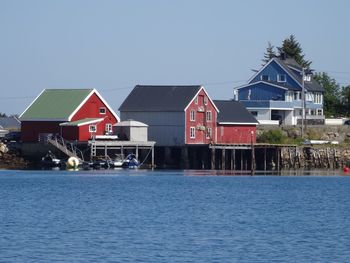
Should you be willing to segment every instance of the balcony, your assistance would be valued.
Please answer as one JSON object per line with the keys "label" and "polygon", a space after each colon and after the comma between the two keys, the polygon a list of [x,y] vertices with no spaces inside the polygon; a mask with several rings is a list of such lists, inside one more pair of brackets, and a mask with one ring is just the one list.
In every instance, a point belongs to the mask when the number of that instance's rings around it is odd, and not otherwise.
{"label": "balcony", "polygon": [[[302,107],[302,103],[299,99],[299,101],[292,101],[272,100],[241,100],[239,101],[243,104],[248,108],[258,108],[279,109],[283,109],[288,110],[296,108],[300,108]],[[323,108],[323,104],[314,104],[316,103],[306,101],[306,105],[305,107],[309,109],[314,109]]]}

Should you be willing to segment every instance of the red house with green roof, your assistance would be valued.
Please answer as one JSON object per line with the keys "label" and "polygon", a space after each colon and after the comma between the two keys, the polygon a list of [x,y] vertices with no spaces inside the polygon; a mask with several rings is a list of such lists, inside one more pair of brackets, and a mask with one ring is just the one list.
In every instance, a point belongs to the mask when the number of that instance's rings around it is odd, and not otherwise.
{"label": "red house with green roof", "polygon": [[95,89],[45,89],[39,95],[20,116],[22,137],[22,142],[38,142],[41,135],[49,134],[60,135],[67,140],[86,141],[97,135],[103,135],[112,132],[112,128],[114,124],[120,121],[119,117]]}

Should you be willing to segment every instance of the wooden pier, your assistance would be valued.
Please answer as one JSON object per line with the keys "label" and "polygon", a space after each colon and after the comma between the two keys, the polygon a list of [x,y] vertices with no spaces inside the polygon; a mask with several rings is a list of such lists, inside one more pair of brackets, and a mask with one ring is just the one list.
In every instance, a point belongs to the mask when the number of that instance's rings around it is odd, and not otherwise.
{"label": "wooden pier", "polygon": [[[130,151],[134,153],[137,159],[139,159],[141,149],[142,150],[147,150],[151,152],[151,167],[154,167],[154,147],[156,143],[153,141],[140,142],[134,141],[128,141],[106,140],[91,140],[87,142],[90,147],[90,157],[93,158],[97,156],[99,151],[103,153],[104,156],[110,156],[110,151],[117,151],[123,155]],[[148,157],[149,153],[145,157],[146,158]]]}
{"label": "wooden pier", "polygon": [[275,144],[271,144],[254,143],[250,144],[213,144],[208,146],[211,152],[211,169],[232,170],[250,170],[253,175],[256,170],[257,166],[259,166],[260,170],[266,171],[269,169],[274,169],[280,172],[281,166],[281,150],[287,148],[289,149],[294,148],[296,152],[297,145]]}

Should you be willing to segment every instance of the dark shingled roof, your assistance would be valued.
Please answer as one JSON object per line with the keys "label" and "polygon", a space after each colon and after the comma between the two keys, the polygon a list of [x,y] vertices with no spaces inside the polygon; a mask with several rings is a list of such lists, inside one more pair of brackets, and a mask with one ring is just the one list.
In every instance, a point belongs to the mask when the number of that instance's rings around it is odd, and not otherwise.
{"label": "dark shingled roof", "polygon": [[[302,70],[302,69],[294,59],[288,58],[285,60],[284,60],[280,58],[275,58],[282,67],[292,76],[297,80],[300,85],[302,85],[302,77],[300,73],[300,75],[295,73],[290,67],[290,66],[296,68],[300,70]],[[325,92],[324,88],[312,77],[310,82],[305,82],[305,89],[308,91],[314,91]]]}
{"label": "dark shingled roof", "polygon": [[229,123],[241,123],[258,124],[258,122],[252,114],[246,109],[244,105],[237,101],[229,100],[214,100],[215,105],[218,107],[219,111],[217,119],[218,119],[218,123],[226,122]]}
{"label": "dark shingled roof", "polygon": [[0,117],[0,126],[4,129],[12,130],[16,130],[21,128],[21,122],[15,117]]}
{"label": "dark shingled roof", "polygon": [[159,86],[141,85],[137,85],[131,92],[119,108],[119,111],[183,111],[190,102],[202,87],[200,85],[184,86]]}

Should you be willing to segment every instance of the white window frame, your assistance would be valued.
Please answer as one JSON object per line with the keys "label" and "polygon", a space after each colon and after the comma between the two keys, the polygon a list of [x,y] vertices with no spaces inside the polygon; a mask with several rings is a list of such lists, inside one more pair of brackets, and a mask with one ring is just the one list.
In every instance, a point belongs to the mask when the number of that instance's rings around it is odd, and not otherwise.
{"label": "white window frame", "polygon": [[192,109],[190,112],[190,121],[195,121],[196,117],[196,113],[195,110]]}
{"label": "white window frame", "polygon": [[89,132],[92,133],[96,133],[97,131],[97,126],[94,124],[90,125],[89,126]]}
{"label": "white window frame", "polygon": [[208,105],[208,97],[206,96],[204,96],[203,101],[204,105]]}
{"label": "white window frame", "polygon": [[111,123],[106,123],[105,126],[105,131],[108,132],[112,132],[113,131],[113,127]]}
{"label": "white window frame", "polygon": [[212,128],[207,128],[206,138],[209,139],[212,137]]}
{"label": "white window frame", "polygon": [[190,127],[190,137],[191,139],[195,139],[195,129],[196,131],[195,127]]}
{"label": "white window frame", "polygon": [[198,96],[196,96],[195,100],[195,104],[198,105]]}
{"label": "white window frame", "polygon": [[[277,82],[281,83],[285,83],[287,79],[287,78],[286,74],[277,74]],[[284,80],[281,80],[281,77],[284,76]]]}
{"label": "white window frame", "polygon": [[[260,80],[264,81],[270,81],[270,77],[271,76],[262,74],[260,77]],[[263,76],[267,76],[267,80],[264,80],[263,77]]]}
{"label": "white window frame", "polygon": [[100,107],[99,110],[99,114],[105,115],[106,113],[106,107]]}
{"label": "white window frame", "polygon": [[210,111],[206,111],[206,120],[207,122],[211,122],[212,120],[212,112]]}

